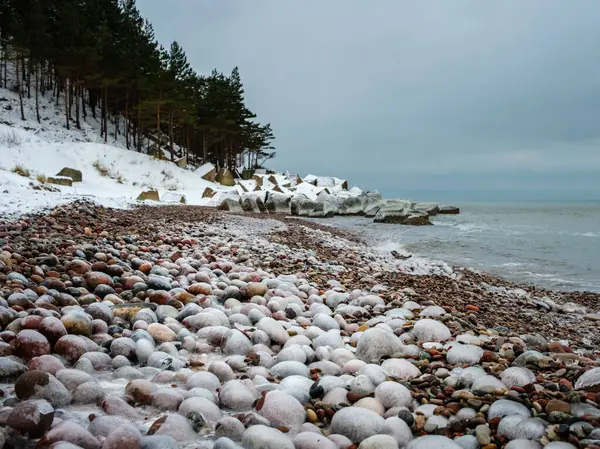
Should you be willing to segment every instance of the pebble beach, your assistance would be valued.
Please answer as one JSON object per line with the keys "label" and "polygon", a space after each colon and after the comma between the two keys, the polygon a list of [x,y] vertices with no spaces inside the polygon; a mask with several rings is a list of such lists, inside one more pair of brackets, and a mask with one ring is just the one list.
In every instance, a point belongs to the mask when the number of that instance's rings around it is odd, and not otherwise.
{"label": "pebble beach", "polygon": [[360,236],[340,229],[279,215],[238,215],[198,206],[142,206],[122,211],[80,201],[56,207],[51,212],[0,220],[0,448],[107,449],[241,449],[502,449],[600,449],[600,293],[561,292],[510,283],[475,271],[425,259],[400,258],[378,251]]}

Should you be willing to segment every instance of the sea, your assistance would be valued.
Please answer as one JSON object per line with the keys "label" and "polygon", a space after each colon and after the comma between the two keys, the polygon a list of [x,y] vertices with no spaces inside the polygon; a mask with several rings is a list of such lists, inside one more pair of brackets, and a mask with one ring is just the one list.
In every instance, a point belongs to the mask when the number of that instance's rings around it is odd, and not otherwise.
{"label": "sea", "polygon": [[434,226],[413,227],[389,224],[375,224],[372,219],[361,217],[338,217],[320,221],[325,224],[348,229],[363,236],[382,250],[405,252],[418,256],[444,261],[450,264],[476,269],[514,282],[565,291],[591,291],[600,292],[600,201],[577,202],[485,203],[481,202],[457,203],[461,210],[460,215],[438,215],[432,219]]}

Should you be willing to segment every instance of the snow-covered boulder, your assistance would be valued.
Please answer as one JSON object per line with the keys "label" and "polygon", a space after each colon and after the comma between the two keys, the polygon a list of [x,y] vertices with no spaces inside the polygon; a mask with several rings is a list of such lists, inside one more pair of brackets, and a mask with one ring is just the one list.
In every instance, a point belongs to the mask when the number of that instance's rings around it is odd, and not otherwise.
{"label": "snow-covered boulder", "polygon": [[140,194],[137,198],[138,201],[144,201],[148,200],[155,201],[160,201],[158,192],[154,190],[148,190],[150,191],[145,191],[140,193]]}
{"label": "snow-covered boulder", "polygon": [[266,208],[260,196],[253,196],[245,194],[241,196],[241,206],[244,212],[261,213],[266,212]]}
{"label": "snow-covered boulder", "polygon": [[161,201],[165,202],[174,203],[186,204],[186,196],[180,193],[171,191],[166,191],[162,196]]}
{"label": "snow-covered boulder", "polygon": [[82,176],[82,172],[79,170],[67,167],[64,167],[61,171],[56,174],[57,177],[66,177],[71,178],[72,182],[82,182],[83,178]]}
{"label": "snow-covered boulder", "polygon": [[412,209],[412,203],[407,200],[389,200],[377,211],[373,222],[380,223],[386,223],[412,225],[424,225],[431,224],[429,220],[429,215],[424,212],[420,212]]}
{"label": "snow-covered boulder", "polygon": [[197,168],[197,169],[193,172],[197,174],[203,179],[210,182],[215,182],[216,178],[216,169],[214,165],[210,163],[206,163]]}
{"label": "snow-covered boulder", "polygon": [[239,195],[236,191],[226,192],[221,198],[219,198],[220,202],[218,208],[220,210],[227,211],[235,213],[240,213],[244,212],[243,207],[242,209],[241,199]]}
{"label": "snow-covered boulder", "polygon": [[439,208],[438,204],[434,203],[417,203],[413,204],[412,209],[418,212],[421,212],[426,213],[430,216],[434,216],[438,214],[439,212]]}
{"label": "snow-covered boulder", "polygon": [[307,215],[315,218],[330,218],[334,216],[338,212],[338,208],[335,204],[328,202],[315,202],[313,210]]}
{"label": "snow-covered boulder", "polygon": [[347,196],[338,196],[339,208],[339,215],[363,215],[363,204],[362,200],[360,196],[349,195]]}
{"label": "snow-covered boulder", "polygon": [[266,210],[271,213],[276,213],[291,214],[291,202],[292,196],[284,194],[275,192],[270,192],[265,203]]}
{"label": "snow-covered boulder", "polygon": [[375,217],[377,212],[385,203],[385,201],[380,193],[376,191],[371,191],[367,192],[363,192],[361,195],[363,206],[363,213],[368,217]]}
{"label": "snow-covered boulder", "polygon": [[290,206],[291,214],[297,216],[309,216],[311,212],[315,209],[316,205],[315,201],[311,200],[304,194],[297,194],[293,196],[290,202]]}
{"label": "snow-covered boulder", "polygon": [[233,175],[230,170],[226,168],[222,168],[217,172],[216,177],[216,182],[222,185],[229,186],[233,186],[235,185],[235,181]]}

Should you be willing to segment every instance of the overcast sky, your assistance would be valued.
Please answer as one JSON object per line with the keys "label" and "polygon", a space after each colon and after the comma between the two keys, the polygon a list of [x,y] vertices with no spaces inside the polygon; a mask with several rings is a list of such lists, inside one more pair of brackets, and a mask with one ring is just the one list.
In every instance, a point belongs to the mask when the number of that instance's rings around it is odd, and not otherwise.
{"label": "overcast sky", "polygon": [[410,196],[416,199],[496,197],[517,198],[600,198],[600,1],[509,0],[498,1],[310,0],[137,0],[142,13],[153,23],[158,40],[166,46],[175,39],[182,44],[194,68],[201,73],[216,69],[226,72],[239,65],[248,104],[262,122],[271,122],[276,136],[277,157],[270,166],[305,174],[337,175],[364,189],[377,189],[388,196]]}

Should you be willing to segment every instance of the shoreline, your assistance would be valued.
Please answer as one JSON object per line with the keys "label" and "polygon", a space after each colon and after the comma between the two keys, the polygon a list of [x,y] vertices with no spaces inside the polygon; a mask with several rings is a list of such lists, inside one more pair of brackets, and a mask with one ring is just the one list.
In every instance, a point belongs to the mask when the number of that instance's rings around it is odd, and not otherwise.
{"label": "shoreline", "polygon": [[[166,448],[238,449],[240,440],[243,448],[303,449],[318,436],[346,449],[372,437],[404,447],[410,440],[436,435],[438,445],[469,440],[472,446],[486,432],[486,445],[497,449],[518,437],[501,429],[506,406],[536,428],[530,440],[596,444],[593,428],[600,428],[600,395],[596,395],[600,350],[597,322],[584,317],[599,305],[600,294],[572,294],[527,288],[463,268],[447,273],[442,265],[419,259],[400,260],[378,251],[354,233],[305,220],[274,215],[238,215],[198,206],[141,206],[130,209],[109,209],[86,201],[59,206],[49,213],[0,221],[0,309],[3,327],[0,336],[0,382],[4,404],[0,411],[1,434],[11,445],[24,445],[23,434],[41,428],[39,449],[62,439],[92,449],[118,449],[118,445],[100,427],[107,425],[129,441],[153,442],[160,435]],[[61,411],[62,424],[51,419],[32,426],[23,406]],[[62,335],[40,324],[47,319],[64,325]],[[569,425],[585,426],[587,431],[569,430]],[[41,370],[49,381],[45,384],[37,379]],[[432,274],[410,274],[428,268]]]}
{"label": "shoreline", "polygon": [[[189,221],[186,211],[196,211],[191,216],[191,223],[217,224],[224,218],[239,219],[244,223],[247,219],[262,222],[276,222],[286,225],[286,230],[261,229],[259,224],[254,234],[272,242],[285,245],[294,250],[313,251],[319,259],[329,263],[337,261],[336,249],[328,246],[306,230],[321,232],[344,240],[374,253],[387,263],[388,268],[394,267],[399,273],[376,273],[376,278],[367,278],[372,282],[383,282],[402,290],[403,285],[417,289],[417,296],[430,296],[436,304],[446,307],[465,306],[471,303],[494,314],[493,304],[485,302],[499,298],[493,296],[500,294],[503,300],[514,299],[521,306],[534,304],[536,312],[541,315],[534,320],[553,317],[557,326],[550,326],[548,330],[559,328],[564,324],[561,318],[575,311],[580,319],[568,323],[570,335],[576,336],[575,342],[580,343],[582,336],[571,330],[573,322],[579,322],[585,328],[596,322],[595,318],[589,321],[582,319],[586,315],[600,313],[600,293],[591,291],[566,291],[543,288],[537,286],[515,282],[468,267],[446,265],[452,269],[452,275],[442,269],[434,270],[438,264],[447,265],[442,261],[416,256],[403,261],[396,260],[389,254],[380,251],[369,242],[350,230],[319,223],[302,217],[287,216],[283,214],[232,213],[205,206],[165,205],[141,205],[123,209],[100,206],[85,199],[57,206],[54,211],[77,204],[102,209],[110,215],[124,215],[128,221],[141,210],[149,221],[157,220],[169,223]],[[506,322],[519,324],[512,332],[524,332],[532,322],[526,314],[525,319],[517,317],[514,310],[499,310]],[[32,213],[18,218],[10,217],[8,221],[33,220],[43,217],[45,213]],[[426,263],[425,268],[435,272],[428,274],[420,273],[414,266],[414,261]],[[351,275],[350,281],[361,288],[370,288],[368,284]],[[548,334],[564,340],[564,329]],[[275,265],[270,267],[275,274],[280,274]],[[576,305],[586,307],[585,313],[577,309]],[[566,311],[561,310],[564,304],[568,304]],[[486,321],[486,314],[478,316]],[[223,223],[223,230],[227,229],[227,223]],[[493,324],[493,319],[486,322]]]}

